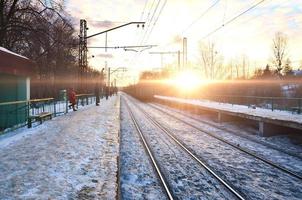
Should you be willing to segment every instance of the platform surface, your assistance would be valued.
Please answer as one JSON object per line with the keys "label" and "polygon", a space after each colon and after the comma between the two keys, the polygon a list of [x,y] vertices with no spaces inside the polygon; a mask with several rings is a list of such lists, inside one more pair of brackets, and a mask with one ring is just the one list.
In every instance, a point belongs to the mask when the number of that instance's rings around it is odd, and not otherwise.
{"label": "platform surface", "polygon": [[42,125],[35,125],[32,129],[22,128],[0,137],[0,199],[111,199],[115,199],[117,187],[116,183],[117,171],[118,141],[119,119],[119,101],[117,97],[112,97],[108,100],[102,99],[99,106],[92,105],[81,108],[77,111],[45,121]]}
{"label": "platform surface", "polygon": [[243,105],[236,105],[232,104],[215,102],[206,100],[196,99],[187,99],[174,97],[155,95],[154,98],[173,102],[189,104],[194,105],[207,109],[219,112],[220,111],[233,115],[248,118],[252,118],[256,120],[261,120],[269,122],[278,124],[279,123],[285,123],[291,127],[296,128],[302,128],[302,115],[289,113],[291,112],[276,110],[272,111],[268,109],[265,109],[257,107],[256,109]]}

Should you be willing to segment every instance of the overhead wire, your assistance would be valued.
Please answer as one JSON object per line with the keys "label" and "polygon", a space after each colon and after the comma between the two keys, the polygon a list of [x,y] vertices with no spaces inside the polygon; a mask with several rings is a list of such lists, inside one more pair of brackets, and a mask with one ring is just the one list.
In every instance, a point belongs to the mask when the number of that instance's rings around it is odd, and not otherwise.
{"label": "overhead wire", "polygon": [[144,13],[147,6],[149,0],[145,0],[145,2],[142,13],[141,14],[140,21],[143,19]]}
{"label": "overhead wire", "polygon": [[[144,33],[143,37],[141,38],[140,45],[144,44],[148,39],[154,28],[158,20],[160,15],[162,12],[163,8],[165,5],[167,1],[168,0],[165,0],[164,4],[163,5],[160,9],[157,16],[156,15],[158,9],[161,2],[161,0],[158,0],[158,4],[157,2],[156,6],[153,11],[151,18],[149,18],[147,27],[145,32]],[[135,55],[131,61],[131,65],[135,60],[135,59],[141,55],[142,51],[141,51],[136,55]],[[149,11],[149,14],[152,9],[153,6],[152,5]],[[154,5],[155,0],[154,0],[152,4],[153,5]],[[151,26],[151,30],[150,28]]]}
{"label": "overhead wire", "polygon": [[[263,13],[260,14],[255,16],[253,16],[245,20],[241,21],[235,25],[237,25],[237,26],[241,24],[248,24],[248,22],[249,22],[256,19],[256,18],[263,17]],[[252,35],[260,35],[269,30],[269,27],[264,26],[267,28],[263,30],[259,32],[259,31],[255,34]],[[285,1],[278,4],[275,8],[277,8],[288,2],[287,0],[285,0]],[[273,0],[268,0],[271,1]],[[272,13],[267,13],[270,14]]]}
{"label": "overhead wire", "polygon": [[155,20],[151,29],[146,38],[146,43],[150,37],[151,33],[152,35],[153,30],[157,23],[166,5],[167,1],[168,0],[165,0],[165,1],[160,9],[159,14],[157,16],[156,20]]}
{"label": "overhead wire", "polygon": [[[141,44],[140,41],[142,40],[143,36],[145,33],[146,28],[149,26],[149,22],[150,14],[154,5],[155,1],[155,0],[152,1],[152,4],[150,0],[151,5],[149,10],[148,8],[147,8],[149,4],[149,0],[146,0],[145,3],[142,13],[141,17],[141,21],[144,21],[145,22],[144,31],[145,32],[141,32],[140,35],[137,35],[137,40],[136,38],[135,44]],[[130,63],[131,66],[133,62],[137,56],[138,55],[134,55],[131,60]],[[146,13],[145,19],[144,20],[144,15],[145,11]],[[146,9],[148,10],[148,15],[146,10]]]}
{"label": "overhead wire", "polygon": [[143,10],[147,9],[149,1],[150,0],[147,0],[145,3],[145,5],[143,9],[141,17],[141,21],[144,21],[145,23],[144,27],[144,31],[140,34],[141,35],[137,37],[137,42],[135,43],[141,44],[140,41],[141,41],[143,36],[145,33],[146,28],[149,26],[149,22],[150,14],[154,5],[155,1],[155,0],[152,1],[150,9],[148,11],[148,15],[147,13],[145,20],[143,14],[145,11]]}
{"label": "overhead wire", "polygon": [[160,4],[161,0],[158,0],[158,1],[155,8],[153,13],[151,17],[145,32],[141,41],[140,44],[143,44],[146,36],[149,30],[151,24],[153,20],[158,8]]}
{"label": "overhead wire", "polygon": [[216,0],[213,4],[209,5],[211,6],[209,7],[200,15],[195,19],[182,31],[181,35],[182,35],[187,31],[196,23],[202,18],[213,8],[222,0]]}
{"label": "overhead wire", "polygon": [[[227,25],[231,23],[239,18],[243,15],[250,11],[251,10],[255,8],[264,2],[265,2],[265,0],[261,0],[252,6],[235,16],[229,20],[225,22],[224,23],[225,18],[225,14],[224,12],[224,17],[222,25],[217,28],[206,35],[202,38],[206,38],[213,34]],[[218,0],[211,4],[209,8],[205,10],[205,12],[192,22],[183,32],[185,32],[193,26],[194,24],[208,13],[210,9],[214,8],[219,2],[219,0]],[[250,21],[260,16],[256,16],[244,21]],[[149,23],[149,27],[152,22],[151,20]],[[167,44],[165,44],[165,46],[171,43],[171,42]],[[151,29],[152,31],[154,27],[152,27]],[[156,12],[152,13],[155,14]],[[156,9],[153,10],[156,11]],[[151,33],[147,34],[150,35],[150,34]],[[163,8],[162,6],[162,8],[161,11]],[[148,36],[147,38],[149,38]],[[225,9],[226,11],[226,8]]]}
{"label": "overhead wire", "polygon": [[[187,27],[177,34],[178,35],[182,35],[190,29],[193,25],[199,21],[209,13],[211,9],[213,9],[216,5],[217,7],[218,3],[222,0],[217,0],[213,2],[210,6],[206,8],[204,12],[191,22]],[[159,46],[167,46],[175,42],[172,42],[174,41],[170,42],[169,42],[165,44]]]}
{"label": "overhead wire", "polygon": [[225,8],[224,6],[223,20],[223,24],[225,22],[227,10],[228,8],[228,0],[225,0],[225,6],[224,4]]}
{"label": "overhead wire", "polygon": [[227,25],[231,23],[246,13],[255,8],[264,2],[266,1],[264,0],[262,0],[260,1],[247,9],[244,11],[235,16],[226,22],[224,23],[220,26],[209,33],[202,38],[204,39],[215,33],[219,30],[223,28]]}

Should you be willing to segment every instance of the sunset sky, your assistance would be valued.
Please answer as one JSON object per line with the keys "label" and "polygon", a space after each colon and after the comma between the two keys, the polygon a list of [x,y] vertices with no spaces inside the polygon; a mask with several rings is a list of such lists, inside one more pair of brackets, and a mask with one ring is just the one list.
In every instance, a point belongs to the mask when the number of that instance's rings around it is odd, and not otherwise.
{"label": "sunset sky", "polygon": [[[199,45],[201,41],[205,42],[210,41],[215,42],[217,52],[223,56],[225,63],[245,55],[252,67],[264,67],[271,57],[272,39],[279,30],[288,36],[289,56],[294,66],[298,66],[302,57],[302,4],[300,0],[267,0],[255,8],[209,36],[205,37],[226,22],[261,0],[167,0],[109,0],[105,1],[91,0],[67,0],[66,5],[68,11],[75,19],[76,27],[79,27],[79,19],[86,19],[89,28],[88,35],[92,34],[132,21],[146,21],[145,29],[138,28],[134,25],[125,27],[108,33],[108,46],[139,45],[144,44],[157,45],[159,46],[139,53],[131,51],[126,52],[121,49],[104,51],[104,49],[89,49],[89,64],[96,69],[104,67],[105,59],[111,68],[128,67],[131,80],[141,71],[161,67],[161,60],[159,55],[150,55],[149,51],[176,51],[182,49],[181,40],[184,36],[188,38],[188,61],[201,68]],[[105,35],[101,35],[88,40],[89,46],[105,46]],[[176,64],[177,56],[164,56],[163,64]],[[216,4],[206,14],[202,15],[212,4]],[[153,16],[157,4],[158,8]]]}

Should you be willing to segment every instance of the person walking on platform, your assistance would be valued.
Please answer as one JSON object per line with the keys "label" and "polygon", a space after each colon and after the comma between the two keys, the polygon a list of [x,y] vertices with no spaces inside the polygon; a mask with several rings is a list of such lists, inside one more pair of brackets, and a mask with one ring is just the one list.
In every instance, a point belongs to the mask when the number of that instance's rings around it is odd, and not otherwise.
{"label": "person walking on platform", "polygon": [[75,109],[76,101],[76,94],[73,88],[71,88],[69,92],[69,101],[70,103],[69,108],[71,109],[72,107],[73,111],[78,111]]}

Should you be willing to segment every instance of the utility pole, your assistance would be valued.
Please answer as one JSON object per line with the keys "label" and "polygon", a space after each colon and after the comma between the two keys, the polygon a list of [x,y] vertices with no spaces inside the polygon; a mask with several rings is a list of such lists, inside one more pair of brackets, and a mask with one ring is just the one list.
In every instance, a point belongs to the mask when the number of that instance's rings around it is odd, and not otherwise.
{"label": "utility pole", "polygon": [[183,61],[182,65],[183,69],[185,69],[187,64],[187,39],[185,36],[183,39]]}
{"label": "utility pole", "polygon": [[214,78],[214,45],[212,42],[210,49],[211,47],[211,80],[215,79]]}
{"label": "utility pole", "polygon": [[111,68],[109,66],[108,71],[107,86],[110,87],[108,86],[113,85],[114,82],[116,86],[116,80],[115,78],[113,82],[111,82],[111,74],[115,73],[116,72],[121,71],[125,72],[126,70],[126,68],[124,67],[119,67],[115,69],[114,68],[111,72]]}
{"label": "utility pole", "polygon": [[84,82],[87,69],[88,65],[87,58],[87,28],[87,24],[86,20],[82,19],[80,21],[80,26],[79,45],[79,73],[78,73],[80,84],[80,91],[82,92],[86,89],[84,85]]}
{"label": "utility pole", "polygon": [[180,51],[177,51],[178,57],[178,71],[180,71]]}

